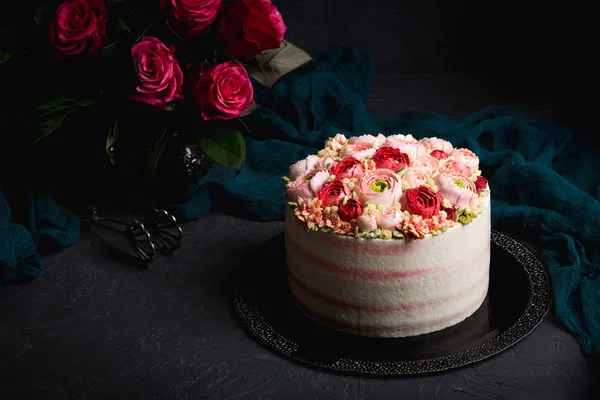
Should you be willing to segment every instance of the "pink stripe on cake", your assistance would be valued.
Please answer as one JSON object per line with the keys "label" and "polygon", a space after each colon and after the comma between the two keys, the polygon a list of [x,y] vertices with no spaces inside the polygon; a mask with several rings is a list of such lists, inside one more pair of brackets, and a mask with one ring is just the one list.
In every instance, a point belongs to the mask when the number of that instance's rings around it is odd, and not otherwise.
{"label": "pink stripe on cake", "polygon": [[330,327],[354,333],[365,336],[380,336],[385,333],[387,334],[394,333],[408,333],[412,331],[419,331],[428,326],[439,326],[450,322],[470,312],[472,309],[483,301],[487,295],[488,284],[482,294],[476,298],[473,302],[463,309],[439,319],[408,324],[387,327],[383,326],[356,326],[334,319],[312,310],[295,295],[292,292],[292,298],[299,309],[304,313],[313,319],[317,320]]}
{"label": "pink stripe on cake", "polygon": [[359,279],[383,281],[383,280],[400,279],[411,277],[420,276],[430,273],[435,269],[431,268],[408,271],[382,271],[364,270],[349,268],[343,265],[322,259],[307,251],[302,248],[288,235],[286,235],[287,246],[312,265],[325,270],[331,273],[339,275],[348,276]]}
{"label": "pink stripe on cake", "polygon": [[457,297],[464,296],[486,283],[488,279],[487,275],[473,284],[462,292],[439,298],[421,302],[417,302],[409,304],[402,304],[391,306],[373,306],[361,304],[356,304],[348,302],[329,296],[311,288],[306,285],[297,277],[288,271],[289,278],[303,291],[315,299],[325,302],[326,304],[338,307],[344,310],[351,310],[374,314],[385,313],[390,313],[404,311],[414,311],[434,306],[450,301],[455,300]]}

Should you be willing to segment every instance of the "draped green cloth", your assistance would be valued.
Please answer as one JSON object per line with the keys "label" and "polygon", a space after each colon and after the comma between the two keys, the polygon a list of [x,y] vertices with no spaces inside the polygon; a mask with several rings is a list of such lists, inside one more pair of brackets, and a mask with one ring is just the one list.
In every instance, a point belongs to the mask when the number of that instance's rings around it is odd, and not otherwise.
{"label": "draped green cloth", "polygon": [[[284,183],[280,178],[287,174],[289,165],[321,148],[327,138],[337,133],[352,134],[379,133],[410,133],[417,138],[436,136],[450,141],[457,147],[467,147],[479,155],[482,172],[489,179],[492,199],[492,221],[494,229],[515,231],[534,240],[552,280],[557,316],[578,339],[584,352],[591,357],[600,357],[600,163],[591,150],[578,141],[566,127],[520,110],[503,107],[490,107],[465,118],[451,117],[428,112],[411,112],[396,116],[373,115],[364,106],[370,92],[375,72],[373,60],[367,55],[351,48],[338,47],[318,57],[310,64],[286,76],[272,88],[258,87],[256,95],[261,108],[246,119],[253,132],[247,137],[247,160],[239,176],[215,167],[202,179],[201,184],[188,187],[187,202],[163,205],[183,221],[196,219],[211,211],[223,212],[255,220],[284,220]],[[11,191],[5,187],[0,198],[0,268],[3,284],[29,281],[41,273],[40,245],[41,240],[62,248],[77,239],[79,227],[75,215],[54,203],[50,195],[23,188]]]}

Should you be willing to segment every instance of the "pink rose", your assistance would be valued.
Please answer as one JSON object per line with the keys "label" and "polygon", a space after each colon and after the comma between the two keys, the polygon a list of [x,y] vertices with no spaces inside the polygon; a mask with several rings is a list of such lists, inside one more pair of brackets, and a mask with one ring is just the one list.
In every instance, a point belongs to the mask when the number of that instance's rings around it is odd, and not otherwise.
{"label": "pink rose", "polygon": [[420,186],[420,187],[408,189],[403,195],[401,199],[402,208],[411,214],[415,215],[419,215],[424,218],[429,218],[438,214],[441,209],[443,200],[440,195],[426,186]]}
{"label": "pink rose", "polygon": [[174,29],[180,32],[185,36],[190,38],[198,35],[208,28],[215,20],[221,9],[222,4],[222,0],[160,0],[160,7],[161,11],[170,17],[170,23]]}
{"label": "pink rose", "polygon": [[410,161],[409,157],[406,153],[402,153],[399,149],[391,147],[380,147],[374,154],[372,159],[375,163],[377,168],[383,168],[392,170],[397,172],[403,168],[410,166]]}
{"label": "pink rose", "polygon": [[413,160],[420,156],[426,155],[427,151],[424,145],[416,141],[406,141],[389,138],[382,144],[382,147],[391,147],[399,149],[402,152],[408,154],[411,160]]}
{"label": "pink rose", "polygon": [[360,231],[366,232],[370,232],[375,230],[378,226],[377,218],[377,214],[373,212],[369,211],[370,212],[363,212],[356,220],[356,224]]}
{"label": "pink rose", "polygon": [[472,173],[471,169],[465,164],[452,159],[448,159],[446,160],[445,160],[441,168],[442,170],[447,171],[451,171],[470,177]]}
{"label": "pink rose", "polygon": [[381,146],[381,145],[386,139],[385,135],[380,134],[376,136],[368,134],[366,135],[356,136],[352,137],[348,140],[348,144],[363,143],[372,143],[377,147]]}
{"label": "pink rose", "polygon": [[471,205],[478,196],[476,192],[475,184],[466,176],[454,172],[446,171],[437,175],[435,179],[438,190],[438,194],[443,198],[448,200],[456,207],[465,207]]}
{"label": "pink rose", "polygon": [[427,174],[435,174],[438,170],[439,162],[437,158],[430,156],[427,155],[423,156],[417,157],[411,165],[411,168],[416,171],[421,172]]}
{"label": "pink rose", "polygon": [[199,80],[194,85],[194,101],[198,107],[202,110],[202,115],[205,120],[217,119],[228,120],[238,117],[246,109],[251,105],[254,97],[254,91],[246,70],[244,67],[231,61],[227,61],[207,69],[203,71]]}
{"label": "pink rose", "polygon": [[359,178],[363,175],[364,171],[364,167],[362,162],[353,157],[348,157],[333,165],[329,172],[334,175],[338,178],[342,179],[347,178]]}
{"label": "pink rose", "polygon": [[131,100],[143,102],[154,106],[160,109],[164,109],[165,105],[174,100],[183,98],[183,93],[182,89],[183,77],[182,71],[178,62],[174,55],[174,47],[168,48],[165,44],[155,37],[144,37],[140,42],[133,46],[131,50],[138,78],[140,82],[136,89],[135,93],[131,95]]}
{"label": "pink rose", "polygon": [[479,159],[471,150],[464,148],[459,148],[453,150],[450,154],[455,160],[464,164],[473,172],[477,171],[479,168]]}
{"label": "pink rose", "polygon": [[449,156],[449,154],[441,150],[433,150],[430,154],[430,156],[434,157],[439,160],[443,160],[448,158]]}
{"label": "pink rose", "polygon": [[252,57],[268,49],[275,49],[279,48],[286,32],[286,27],[278,8],[269,0],[232,0],[221,22],[221,31],[218,38],[230,55],[237,57]]}
{"label": "pink rose", "polygon": [[359,160],[362,160],[366,158],[371,158],[375,153],[377,149],[373,143],[365,142],[360,142],[353,144],[348,144],[345,148],[340,155],[341,158],[353,157]]}
{"label": "pink rose", "polygon": [[378,226],[382,229],[391,230],[391,231],[395,230],[396,226],[403,221],[403,213],[398,204],[390,207],[385,208],[382,212],[378,214],[377,218]]}
{"label": "pink rose", "polygon": [[296,202],[299,196],[304,199],[309,199],[315,197],[323,185],[328,179],[330,175],[325,169],[316,169],[307,171],[286,185],[286,190],[288,201]]}
{"label": "pink rose", "polygon": [[318,191],[317,196],[318,199],[321,200],[324,207],[333,206],[339,206],[343,199],[351,194],[351,192],[347,185],[341,180],[341,179],[337,178],[333,180],[325,182]]}
{"label": "pink rose", "polygon": [[309,170],[315,169],[320,161],[320,158],[314,155],[310,155],[306,157],[306,158],[295,163],[289,168],[289,178],[293,180],[304,173]]}
{"label": "pink rose", "polygon": [[356,220],[362,213],[362,208],[361,204],[358,200],[354,199],[348,199],[345,203],[340,205],[338,212],[342,221],[347,222],[351,222],[349,221]]}
{"label": "pink rose", "polygon": [[392,205],[398,202],[402,192],[400,179],[394,171],[386,169],[370,170],[364,173],[359,180],[355,190],[361,203],[369,202],[373,204]]}
{"label": "pink rose", "polygon": [[412,188],[424,185],[431,179],[431,175],[422,171],[416,170],[411,167],[410,166],[402,177],[403,184],[404,182],[408,188]]}
{"label": "pink rose", "polygon": [[81,55],[94,55],[102,48],[106,39],[106,26],[107,20],[105,0],[68,0],[60,4],[56,10],[50,24],[50,41],[54,55],[58,57],[71,57]]}
{"label": "pink rose", "polygon": [[453,151],[453,145],[448,141],[435,137],[431,137],[429,138],[424,138],[418,141],[425,146],[428,152],[432,152],[437,150],[442,152],[449,153]]}

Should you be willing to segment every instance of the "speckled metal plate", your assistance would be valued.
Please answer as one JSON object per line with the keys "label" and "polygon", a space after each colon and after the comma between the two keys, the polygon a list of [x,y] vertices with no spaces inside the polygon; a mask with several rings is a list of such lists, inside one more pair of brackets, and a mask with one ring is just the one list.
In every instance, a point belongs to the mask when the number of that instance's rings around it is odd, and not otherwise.
{"label": "speckled metal plate", "polygon": [[480,361],[503,351],[530,333],[541,321],[548,311],[551,301],[551,294],[549,276],[538,258],[527,246],[508,235],[492,230],[490,285],[488,295],[482,305],[471,317],[456,325],[434,333],[406,338],[367,338],[335,331],[313,321],[300,312],[290,300],[286,276],[284,240],[283,234],[277,235],[255,253],[259,261],[252,267],[247,265],[236,275],[232,296],[232,306],[239,321],[249,334],[272,351],[305,365],[350,374],[381,376],[396,376],[433,373],[461,367]]}

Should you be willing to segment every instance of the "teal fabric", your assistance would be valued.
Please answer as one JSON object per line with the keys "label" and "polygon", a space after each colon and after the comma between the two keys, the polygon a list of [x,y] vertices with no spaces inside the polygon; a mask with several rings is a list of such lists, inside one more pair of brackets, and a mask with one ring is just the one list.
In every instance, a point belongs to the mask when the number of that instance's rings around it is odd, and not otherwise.
{"label": "teal fabric", "polygon": [[[354,49],[339,47],[315,59],[312,64],[285,77],[272,88],[258,88],[257,95],[261,108],[247,119],[253,132],[247,139],[247,161],[239,175],[214,167],[199,185],[190,186],[186,203],[165,205],[183,221],[196,219],[211,211],[223,212],[255,220],[284,220],[284,182],[280,178],[287,173],[289,165],[322,147],[325,140],[336,133],[412,133],[416,138],[436,136],[447,139],[457,146],[470,148],[480,156],[483,174],[489,179],[492,190],[492,224],[498,230],[509,230],[535,240],[552,280],[557,316],[578,339],[584,352],[591,357],[600,356],[600,161],[591,149],[585,147],[563,126],[519,110],[503,107],[490,107],[465,118],[451,117],[428,112],[410,112],[395,116],[373,115],[363,105],[369,95],[375,74],[374,63],[369,56]],[[66,245],[76,239],[75,229],[57,214],[45,220],[41,217],[44,210],[56,213],[59,209],[46,198],[43,208],[37,208],[36,217],[21,227],[13,225],[5,203],[0,202],[1,230],[0,265],[9,266],[8,271],[15,271],[14,262],[36,256],[35,243],[40,233],[58,234],[58,245]],[[42,230],[32,222],[49,221],[55,230]],[[31,278],[40,271],[30,267],[21,273]],[[6,250],[4,237],[13,245]]]}

